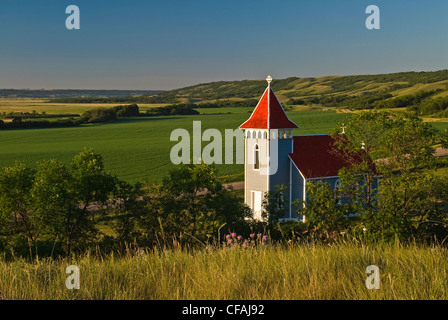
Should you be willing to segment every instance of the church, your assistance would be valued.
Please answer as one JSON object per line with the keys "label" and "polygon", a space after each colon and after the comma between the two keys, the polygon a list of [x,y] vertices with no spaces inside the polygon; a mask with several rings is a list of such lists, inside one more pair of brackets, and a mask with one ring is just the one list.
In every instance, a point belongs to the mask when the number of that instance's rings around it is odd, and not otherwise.
{"label": "church", "polygon": [[253,211],[254,219],[261,220],[262,209],[262,202],[266,193],[274,189],[276,185],[285,185],[287,188],[285,200],[287,200],[287,213],[281,220],[285,221],[292,220],[305,220],[293,208],[292,203],[296,200],[307,202],[306,186],[310,181],[319,180],[329,183],[332,188],[338,188],[341,183],[338,177],[338,170],[349,165],[331,149],[334,143],[334,138],[326,134],[304,135],[293,135],[293,130],[300,127],[289,119],[271,87],[272,78],[268,76],[266,80],[268,85],[249,119],[238,127],[244,131],[245,151],[244,178],[244,194],[245,202]]}

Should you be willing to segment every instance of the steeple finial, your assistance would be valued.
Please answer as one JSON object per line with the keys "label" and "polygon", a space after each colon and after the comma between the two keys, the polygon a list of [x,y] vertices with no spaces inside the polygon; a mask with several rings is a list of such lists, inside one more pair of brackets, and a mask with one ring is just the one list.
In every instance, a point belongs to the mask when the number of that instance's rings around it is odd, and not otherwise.
{"label": "steeple finial", "polygon": [[267,83],[268,81],[268,86],[270,86],[271,81],[272,83],[272,78],[269,74],[266,79]]}

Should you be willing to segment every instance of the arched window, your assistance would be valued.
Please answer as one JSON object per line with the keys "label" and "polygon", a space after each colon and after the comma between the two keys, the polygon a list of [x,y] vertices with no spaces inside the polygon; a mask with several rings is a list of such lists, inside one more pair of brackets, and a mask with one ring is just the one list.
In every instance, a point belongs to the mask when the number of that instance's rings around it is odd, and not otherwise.
{"label": "arched window", "polygon": [[266,130],[263,134],[263,138],[266,139],[267,139],[267,134]]}
{"label": "arched window", "polygon": [[337,189],[341,188],[342,184],[341,180],[339,178],[335,183],[335,189]]}
{"label": "arched window", "polygon": [[258,144],[256,144],[254,150],[254,170],[259,170],[260,168],[260,159],[259,154],[260,152]]}
{"label": "arched window", "polygon": [[340,179],[338,179],[335,183],[334,194],[335,192],[335,197],[337,204],[341,204],[342,203],[341,199],[342,195],[337,193],[340,191],[338,190],[342,187],[342,183]]}

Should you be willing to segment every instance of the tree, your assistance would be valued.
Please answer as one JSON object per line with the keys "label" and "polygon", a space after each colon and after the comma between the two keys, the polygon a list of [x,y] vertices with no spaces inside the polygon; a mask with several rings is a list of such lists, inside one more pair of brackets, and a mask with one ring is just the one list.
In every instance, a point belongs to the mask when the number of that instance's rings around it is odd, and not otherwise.
{"label": "tree", "polygon": [[287,187],[284,185],[276,185],[273,190],[266,192],[262,204],[263,209],[262,216],[265,219],[267,219],[268,223],[274,223],[278,222],[280,218],[285,217],[287,210],[286,204],[289,202],[285,194]]}
{"label": "tree", "polygon": [[305,216],[304,227],[304,233],[313,237],[314,238],[319,238],[323,240],[332,240],[344,229],[347,221],[343,219],[345,214],[349,213],[349,204],[339,202],[342,195],[339,187],[333,190],[330,185],[330,184],[322,180],[318,180],[315,182],[308,182],[306,186],[307,198],[306,202],[298,200],[293,202],[293,206],[298,209],[299,213]]}
{"label": "tree", "polygon": [[0,171],[0,233],[9,238],[22,235],[26,238],[29,248],[34,246],[39,237],[41,231],[44,225],[42,219],[37,215],[32,207],[31,191],[34,180],[34,171],[22,162],[17,162],[11,167],[7,167]]}
{"label": "tree", "polygon": [[117,233],[119,243],[124,244],[133,236],[137,235],[135,228],[136,216],[141,215],[145,205],[139,198],[141,190],[139,185],[133,186],[119,180],[114,176],[105,171],[102,157],[90,149],[85,149],[74,157],[70,167],[55,159],[38,162],[36,170],[31,169],[21,162],[16,162],[14,166],[0,169],[0,246],[4,249],[8,247],[13,248],[20,254],[26,254],[23,249],[28,248],[31,254],[33,249],[38,254],[49,254],[57,245],[59,253],[64,251],[68,256],[74,251],[90,245],[96,239],[99,233],[94,220],[95,214],[106,212],[107,209],[116,216],[116,221],[112,226]]}
{"label": "tree", "polygon": [[118,181],[115,188],[114,193],[113,204],[111,207],[110,214],[114,215],[115,219],[111,221],[111,227],[116,234],[119,247],[121,250],[125,249],[125,246],[141,236],[141,232],[137,228],[138,217],[146,214],[145,202],[141,200],[142,189],[140,184],[132,185],[122,181]]}
{"label": "tree", "polygon": [[77,247],[86,246],[97,234],[97,230],[94,224],[94,211],[89,207],[93,207],[97,210],[105,206],[115,188],[116,178],[105,172],[101,155],[95,154],[92,149],[86,149],[73,158],[71,170],[58,160],[48,160],[39,163],[32,189],[33,206],[45,222],[47,235],[52,239],[64,241],[66,253],[70,255],[76,242]]}
{"label": "tree", "polygon": [[[448,129],[443,130],[445,131],[440,131],[439,136],[439,138],[442,148],[448,148]],[[1,127],[1,123],[0,125]]]}
{"label": "tree", "polygon": [[[73,178],[65,165],[61,162],[54,159],[39,162],[35,177],[35,182],[32,187],[32,194],[33,206],[38,214],[44,219],[46,228],[45,232],[47,236],[55,241],[65,241],[66,251],[70,255],[73,240],[82,238],[81,233],[85,236],[87,229],[87,216],[83,219],[75,218],[80,210],[75,195],[76,193]],[[73,228],[73,221],[77,221],[79,228]]]}
{"label": "tree", "polygon": [[[341,137],[338,148],[348,154],[361,151],[362,160],[344,172],[346,177],[363,177],[362,182],[356,188],[354,179],[348,184],[353,192],[350,195],[357,204],[357,208],[363,213],[361,220],[369,235],[374,238],[381,237],[389,238],[393,237],[408,238],[418,234],[420,226],[429,224],[430,217],[440,218],[440,207],[434,204],[443,200],[443,191],[432,188],[432,181],[436,181],[432,170],[434,163],[434,145],[437,141],[437,131],[431,126],[413,114],[402,114],[398,115],[383,111],[381,112],[365,112],[351,116],[346,124],[346,134]],[[373,177],[375,171],[369,169],[372,160],[375,164],[375,169],[381,176],[380,187],[367,189]],[[430,201],[429,195],[438,199]],[[430,190],[438,192],[430,194]],[[365,192],[359,192],[363,187]],[[360,151],[359,145],[364,146]],[[437,223],[444,223],[441,219]]]}
{"label": "tree", "polygon": [[153,183],[146,186],[146,198],[148,214],[141,217],[142,224],[149,233],[160,233],[166,240],[166,236],[180,236],[187,235],[191,238],[204,241],[215,234],[221,226],[225,225],[229,227],[241,221],[248,213],[247,209],[236,196],[232,194],[218,181],[215,167],[202,163],[182,165],[171,171],[167,177],[160,183]]}

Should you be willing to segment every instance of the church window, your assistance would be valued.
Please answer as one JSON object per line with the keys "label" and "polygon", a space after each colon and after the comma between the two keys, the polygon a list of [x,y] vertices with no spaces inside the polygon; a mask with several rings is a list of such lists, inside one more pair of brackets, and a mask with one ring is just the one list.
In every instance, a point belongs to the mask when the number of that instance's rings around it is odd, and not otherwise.
{"label": "church window", "polygon": [[255,145],[254,154],[254,170],[259,170],[260,168],[260,161],[259,154],[260,152],[258,144]]}

